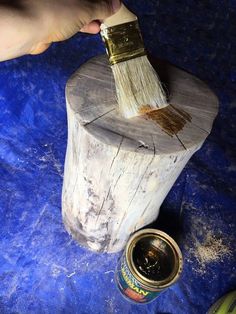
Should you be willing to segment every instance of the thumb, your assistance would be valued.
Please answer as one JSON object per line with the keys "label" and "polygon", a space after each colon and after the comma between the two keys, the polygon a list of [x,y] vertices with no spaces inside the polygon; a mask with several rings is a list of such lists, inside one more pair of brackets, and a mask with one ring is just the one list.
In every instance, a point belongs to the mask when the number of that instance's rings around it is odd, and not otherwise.
{"label": "thumb", "polygon": [[91,13],[92,15],[92,20],[103,20],[108,17],[114,14],[119,10],[121,5],[121,1],[119,0],[101,0],[103,1],[94,0],[93,3],[93,8]]}

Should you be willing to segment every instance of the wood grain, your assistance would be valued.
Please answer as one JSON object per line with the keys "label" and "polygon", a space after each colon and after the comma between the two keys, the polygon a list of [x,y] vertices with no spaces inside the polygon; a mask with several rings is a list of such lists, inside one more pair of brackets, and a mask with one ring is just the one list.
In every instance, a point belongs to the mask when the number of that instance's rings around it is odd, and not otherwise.
{"label": "wood grain", "polygon": [[218,102],[216,97],[204,83],[191,75],[165,62],[157,60],[154,64],[160,70],[159,75],[169,91],[171,104],[185,111],[192,117],[178,134],[170,136],[154,121],[145,117],[139,117],[127,120],[122,117],[117,110],[114,80],[106,56],[100,56],[91,60],[81,67],[69,80],[66,89],[67,110],[68,118],[68,142],[66,158],[62,200],[63,219],[67,229],[80,244],[94,251],[107,252],[117,252],[123,248],[131,233],[150,223],[157,218],[160,206],[182,170],[195,151],[199,149],[209,134],[218,109]]}

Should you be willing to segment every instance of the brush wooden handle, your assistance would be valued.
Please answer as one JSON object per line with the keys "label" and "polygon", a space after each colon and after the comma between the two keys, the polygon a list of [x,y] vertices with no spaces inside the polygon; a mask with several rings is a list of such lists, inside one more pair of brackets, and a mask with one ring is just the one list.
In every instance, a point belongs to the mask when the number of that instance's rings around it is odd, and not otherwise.
{"label": "brush wooden handle", "polygon": [[137,16],[131,12],[122,4],[120,10],[116,13],[102,22],[104,28],[105,25],[105,28],[114,26],[130,22],[135,21],[137,20]]}

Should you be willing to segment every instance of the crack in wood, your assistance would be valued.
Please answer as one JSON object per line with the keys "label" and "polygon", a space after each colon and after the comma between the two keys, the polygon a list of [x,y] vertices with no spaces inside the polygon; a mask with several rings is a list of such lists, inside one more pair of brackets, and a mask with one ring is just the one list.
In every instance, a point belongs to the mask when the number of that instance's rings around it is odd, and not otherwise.
{"label": "crack in wood", "polygon": [[[105,131],[109,131],[107,132],[120,136],[118,137],[123,137],[123,142],[124,140],[125,139],[126,139],[138,144],[139,144],[141,143],[137,140],[126,135],[124,135],[116,131],[109,129],[108,129],[104,127],[100,126],[98,127]],[[153,150],[148,148],[147,147],[146,151],[152,151],[153,153]],[[135,148],[137,148],[137,145],[134,144]],[[136,149],[135,151],[137,151]]]}
{"label": "crack in wood", "polygon": [[[103,209],[105,202],[106,198],[105,196],[102,202],[102,205],[99,210],[97,217],[95,226],[97,226],[98,220],[100,216]],[[110,189],[108,192],[109,194]]]}
{"label": "crack in wood", "polygon": [[77,185],[79,175],[78,171],[76,177],[76,178],[73,189],[72,188],[72,193],[70,194],[74,194],[75,190],[75,189]]}
{"label": "crack in wood", "polygon": [[142,110],[141,108],[141,113],[146,115],[147,119],[149,119],[158,124],[161,129],[165,131],[168,135],[172,137],[177,133],[184,129],[184,125],[185,126],[187,122],[191,122],[191,115],[182,109],[177,108],[173,105],[169,104],[169,105],[163,108],[156,110],[152,110],[152,109],[149,105],[143,106]]}
{"label": "crack in wood", "polygon": [[140,216],[141,217],[143,217],[145,214],[152,201],[153,200],[150,200],[145,208],[143,212]]}
{"label": "crack in wood", "polygon": [[173,107],[173,109],[177,114],[181,116],[189,122],[191,122],[192,118],[190,114],[184,110],[179,108],[175,107],[175,105],[171,104],[169,104],[172,109]]}
{"label": "crack in wood", "polygon": [[113,111],[116,109],[114,108],[105,113],[97,117],[89,122],[83,124],[84,127],[85,125],[85,127],[91,124],[101,118]]}
{"label": "crack in wood", "polygon": [[111,170],[115,161],[115,160],[117,157],[120,151],[124,138],[124,136],[122,136],[121,141],[120,143],[116,154],[112,161],[109,171],[109,174]]}
{"label": "crack in wood", "polygon": [[210,132],[200,127],[195,123],[191,122],[192,126],[193,125],[202,131],[208,134],[209,136]]}
{"label": "crack in wood", "polygon": [[[202,128],[197,124],[192,121],[192,119],[187,121],[191,122],[191,124],[203,131],[208,134],[209,134],[211,133],[206,130]],[[171,107],[178,112],[180,109],[171,104],[170,105]],[[188,114],[186,110],[183,111],[187,114]],[[193,118],[192,116],[191,118]]]}
{"label": "crack in wood", "polygon": [[142,181],[146,174],[148,170],[148,169],[152,163],[155,157],[155,154],[154,154],[151,160],[147,166],[142,176],[138,185],[132,198],[126,211],[127,212],[131,205],[131,204],[133,201],[142,182]]}
{"label": "crack in wood", "polygon": [[111,187],[110,187],[106,197],[104,197],[103,201],[98,213],[95,225],[95,228],[98,222],[98,220],[100,216],[104,206],[105,202],[107,199],[110,193]]}
{"label": "crack in wood", "polygon": [[131,138],[116,131],[109,129],[108,129],[104,127],[101,126],[99,127],[105,131],[107,131],[111,133],[120,136],[118,137],[123,137],[125,139],[126,137],[126,139],[134,141],[135,140]]}
{"label": "crack in wood", "polygon": [[120,221],[120,225],[118,229],[117,230],[116,234],[119,234],[120,230],[122,227],[123,222],[125,217],[127,213],[127,211],[125,211],[124,215],[123,215],[121,220]]}
{"label": "crack in wood", "polygon": [[138,148],[142,148],[149,149],[149,145],[145,144],[146,143],[140,140],[139,141],[140,144],[139,144]]}
{"label": "crack in wood", "polygon": [[117,186],[118,182],[123,174],[124,172],[121,174],[120,174],[115,184],[113,189],[115,190],[116,186]]}
{"label": "crack in wood", "polygon": [[[96,221],[96,225],[97,224],[99,217],[104,207],[106,201],[107,201],[111,191],[111,185],[106,196],[103,200],[103,202],[98,214]],[[110,167],[109,172],[109,174],[111,170],[115,160],[117,157],[120,151],[124,137],[122,136],[121,142],[120,142],[117,153],[116,153],[115,157],[114,157]],[[121,176],[121,174],[120,174],[114,186],[114,189],[118,183],[119,180]]]}
{"label": "crack in wood", "polygon": [[175,134],[175,135],[182,146],[186,151],[188,150],[185,146],[183,142],[182,142],[177,134]]}
{"label": "crack in wood", "polygon": [[[105,200],[106,202],[109,196],[111,191],[111,186],[108,191],[107,195],[103,200],[103,202],[98,214],[98,216],[96,220],[96,224],[97,224],[99,217],[104,207],[105,203]],[[118,176],[120,177],[118,177],[116,182],[113,188],[114,191],[116,187],[118,183],[118,182],[123,174],[123,173]]]}
{"label": "crack in wood", "polygon": [[[92,80],[98,81],[104,84],[105,83],[107,83],[107,80],[104,78],[103,80],[98,78],[96,78],[93,76],[88,75],[83,73],[81,73],[78,75],[89,79]],[[111,73],[107,73],[108,76],[111,76],[109,74]],[[113,83],[113,84],[115,88],[115,83]]]}
{"label": "crack in wood", "polygon": [[156,148],[153,135],[151,135],[152,140],[153,144],[154,153],[154,157],[156,154]]}

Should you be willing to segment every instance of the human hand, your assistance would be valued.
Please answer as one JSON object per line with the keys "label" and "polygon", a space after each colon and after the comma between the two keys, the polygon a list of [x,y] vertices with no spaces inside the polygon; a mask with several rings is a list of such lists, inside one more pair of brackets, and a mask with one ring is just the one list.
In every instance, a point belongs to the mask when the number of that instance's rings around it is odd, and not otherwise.
{"label": "human hand", "polygon": [[69,38],[79,31],[95,34],[100,31],[100,25],[99,20],[102,20],[114,14],[120,7],[120,0],[30,0],[18,0],[12,1],[0,0],[0,62],[27,54],[38,54],[43,52],[49,47],[52,42],[62,41]]}

